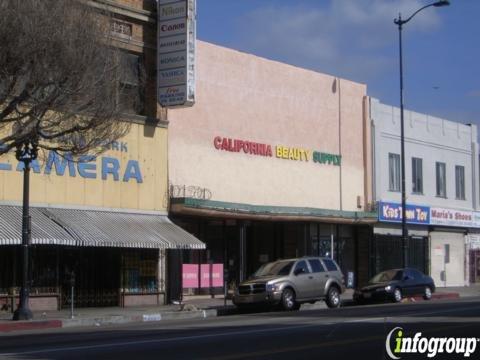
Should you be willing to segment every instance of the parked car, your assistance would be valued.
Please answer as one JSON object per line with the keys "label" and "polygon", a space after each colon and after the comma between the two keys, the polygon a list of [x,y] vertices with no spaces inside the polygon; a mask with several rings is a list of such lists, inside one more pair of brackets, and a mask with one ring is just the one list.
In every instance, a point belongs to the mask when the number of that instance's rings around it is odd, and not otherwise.
{"label": "parked car", "polygon": [[274,306],[279,304],[286,310],[297,310],[302,303],[312,303],[323,299],[330,308],[340,307],[341,301],[341,295],[345,290],[343,274],[335,261],[329,258],[311,257],[277,260],[263,265],[246,281],[240,283],[235,292],[232,302],[238,307],[244,307],[254,305],[266,304]]}
{"label": "parked car", "polygon": [[435,289],[435,285],[432,278],[415,269],[408,268],[402,269],[393,269],[384,271],[379,273],[372,278],[367,285],[355,291],[353,297],[356,302],[361,303],[369,301],[387,300],[391,300],[395,302],[400,302],[403,297],[416,296],[421,295],[426,300],[430,300]]}

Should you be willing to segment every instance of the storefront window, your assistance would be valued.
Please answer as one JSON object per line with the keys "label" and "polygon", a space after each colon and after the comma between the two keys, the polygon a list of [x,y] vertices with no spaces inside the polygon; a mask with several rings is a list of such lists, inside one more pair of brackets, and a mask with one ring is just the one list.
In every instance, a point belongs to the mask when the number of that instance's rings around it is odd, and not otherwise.
{"label": "storefront window", "polygon": [[336,258],[339,265],[345,276],[347,276],[349,272],[353,272],[355,269],[355,243],[353,237],[353,227],[346,225],[341,225],[338,229],[338,237],[336,242],[337,254]]}
{"label": "storefront window", "polygon": [[15,273],[19,273],[19,267],[15,260],[17,259],[17,246],[3,246],[0,252],[0,294],[8,294],[11,287],[16,285],[15,277]]}
{"label": "storefront window", "polygon": [[58,284],[57,261],[57,248],[49,246],[35,246],[32,250],[32,274],[33,272],[32,280],[32,293],[54,293],[58,290],[56,288]]}
{"label": "storefront window", "polygon": [[158,291],[157,280],[158,251],[138,250],[135,251],[128,251],[123,254],[123,272],[122,270],[124,289],[123,289],[125,293],[146,293]]}
{"label": "storefront window", "polygon": [[[371,275],[375,274],[382,271],[394,268],[399,268],[403,266],[402,262],[403,252],[402,239],[400,236],[382,235],[376,235],[372,242],[372,252],[374,256],[370,271]],[[428,256],[429,252],[428,239],[427,237],[409,237],[407,241],[408,255],[408,266],[416,269],[425,273],[428,273]]]}
{"label": "storefront window", "polygon": [[206,235],[205,242],[207,246],[207,262],[220,263],[224,263],[224,253],[225,249],[224,238],[224,228],[223,221],[212,221],[207,222],[206,231]]}
{"label": "storefront window", "polygon": [[332,243],[331,226],[329,225],[314,223],[310,223],[310,241],[312,252],[311,250],[311,255],[325,257],[332,257]]}

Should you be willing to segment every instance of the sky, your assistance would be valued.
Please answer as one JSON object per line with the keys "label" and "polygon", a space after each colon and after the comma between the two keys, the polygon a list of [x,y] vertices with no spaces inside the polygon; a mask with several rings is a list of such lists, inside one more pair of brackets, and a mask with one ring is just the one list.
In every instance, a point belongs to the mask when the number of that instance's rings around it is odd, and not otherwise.
{"label": "sky", "polygon": [[[366,84],[368,95],[376,98],[388,105],[399,106],[399,49],[398,28],[393,21],[400,14],[404,20],[418,9],[435,1],[417,0],[197,0],[197,39],[304,68]],[[480,125],[480,25],[478,21],[480,14],[480,0],[450,0],[450,6],[427,8],[416,15],[403,28],[404,80],[404,104],[407,109],[440,117],[449,120]]]}

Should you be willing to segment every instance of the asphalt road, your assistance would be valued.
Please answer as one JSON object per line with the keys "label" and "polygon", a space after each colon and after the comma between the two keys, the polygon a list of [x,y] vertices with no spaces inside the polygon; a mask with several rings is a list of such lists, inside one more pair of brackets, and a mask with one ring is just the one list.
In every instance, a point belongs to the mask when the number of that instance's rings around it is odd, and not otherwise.
{"label": "asphalt road", "polygon": [[[395,327],[402,327],[403,338],[412,337],[419,331],[425,339],[425,345],[430,338],[461,337],[472,338],[472,342],[467,344],[476,347],[469,358],[480,359],[480,344],[476,340],[480,335],[480,297],[453,301],[436,301],[411,304],[387,304],[292,312],[274,312],[254,313],[190,321],[166,321],[159,323],[146,323],[104,327],[25,332],[0,336],[0,359],[131,359],[216,359],[220,360],[253,359],[389,359],[385,344],[387,336]],[[427,354],[392,353],[402,359],[420,358],[427,359]],[[436,354],[435,359],[462,359],[464,354],[444,354]],[[398,329],[392,335],[390,350],[394,350]]]}

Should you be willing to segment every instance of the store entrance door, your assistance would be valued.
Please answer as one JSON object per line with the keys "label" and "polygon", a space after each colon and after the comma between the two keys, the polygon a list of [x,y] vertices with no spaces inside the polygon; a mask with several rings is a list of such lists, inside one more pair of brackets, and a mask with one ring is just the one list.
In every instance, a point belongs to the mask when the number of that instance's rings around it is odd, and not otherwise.
{"label": "store entrance door", "polygon": [[470,253],[470,276],[471,282],[476,283],[480,283],[480,250],[471,250]]}

